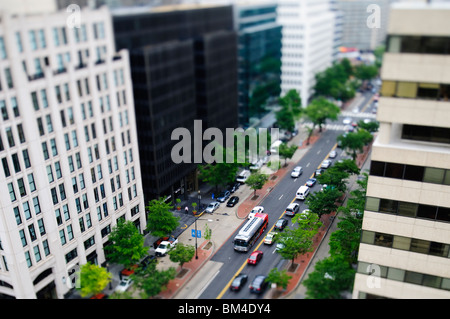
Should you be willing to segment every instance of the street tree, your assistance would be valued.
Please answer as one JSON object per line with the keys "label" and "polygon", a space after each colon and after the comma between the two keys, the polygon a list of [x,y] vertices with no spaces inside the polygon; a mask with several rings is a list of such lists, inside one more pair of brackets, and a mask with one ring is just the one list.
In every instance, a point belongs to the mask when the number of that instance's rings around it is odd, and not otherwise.
{"label": "street tree", "polygon": [[176,272],[175,268],[171,267],[165,270],[159,270],[155,267],[157,263],[150,263],[147,268],[143,269],[139,267],[131,277],[134,282],[135,287],[139,289],[140,291],[141,298],[146,299],[150,298],[157,295],[166,288],[169,281],[175,278]]}
{"label": "street tree", "polygon": [[252,173],[247,179],[245,182],[245,184],[249,185],[250,188],[254,190],[254,195],[256,195],[256,190],[262,189],[262,188],[267,181],[268,179],[268,175],[260,173],[259,171]]}
{"label": "street tree", "polygon": [[290,89],[284,96],[280,97],[278,101],[281,107],[281,109],[275,113],[276,118],[278,127],[281,129],[292,132],[295,128],[295,120],[299,119],[302,112],[301,103],[301,99],[299,93],[294,89]]}
{"label": "street tree", "polygon": [[325,124],[328,119],[333,120],[337,120],[338,115],[340,112],[340,108],[334,104],[323,97],[320,97],[315,99],[305,108],[304,112],[306,116],[313,124],[313,128],[308,137],[308,141],[309,139],[315,127],[315,126],[319,126],[319,132],[322,132],[322,125]]}
{"label": "street tree", "polygon": [[280,144],[278,152],[280,157],[283,157],[285,160],[285,162],[284,166],[288,165],[287,164],[287,159],[291,159],[295,153],[298,147],[295,145],[288,146],[287,143],[283,143],[281,144]]}
{"label": "street tree", "polygon": [[356,65],[354,73],[355,77],[365,82],[372,79],[377,76],[378,72],[378,70],[377,66],[373,65],[368,65],[362,64],[357,66]]}
{"label": "street tree", "polygon": [[308,299],[341,299],[342,292],[352,289],[354,278],[355,270],[353,270],[345,259],[339,256],[331,256],[322,260],[321,260],[316,263],[314,271],[310,273],[307,279],[303,283],[306,288],[307,288],[306,295]]}
{"label": "street tree", "polygon": [[338,200],[342,195],[341,191],[336,188],[328,187],[322,191],[313,193],[305,200],[305,204],[307,205],[309,210],[313,213],[317,214],[320,220],[322,215],[330,214],[337,211],[338,207]]}
{"label": "street tree", "polygon": [[352,158],[355,162],[357,155],[357,151],[363,152],[364,146],[372,141],[373,137],[369,132],[364,129],[360,129],[355,132],[351,132],[346,134],[338,135],[337,139],[340,144],[342,148],[350,151],[352,155]]}
{"label": "street tree", "polygon": [[173,215],[171,211],[174,207],[167,203],[162,198],[150,200],[147,207],[146,205],[146,210],[148,211],[147,228],[146,228],[153,236],[160,237],[167,236],[173,232],[178,226],[179,222],[179,218]]}
{"label": "street tree", "polygon": [[359,173],[359,169],[354,161],[349,159],[344,160],[336,163],[325,171],[317,177],[318,182],[323,185],[325,184],[329,187],[326,188],[333,188],[338,190],[342,193],[346,192],[347,188],[347,179],[350,175]]}
{"label": "street tree", "polygon": [[372,133],[378,131],[379,127],[379,122],[377,121],[371,121],[367,122],[367,123],[362,120],[360,120],[357,124],[359,128],[364,129],[369,132]]}
{"label": "street tree", "polygon": [[82,297],[91,296],[99,294],[109,284],[112,279],[112,274],[102,267],[88,262],[80,267],[79,286],[77,286],[78,291],[79,290]]}
{"label": "street tree", "polygon": [[318,232],[318,230],[322,224],[319,220],[317,214],[312,213],[306,215],[305,218],[299,218],[298,215],[294,216],[292,220],[295,226],[293,229],[285,229],[285,231],[279,234],[279,242],[284,246],[278,251],[283,259],[291,260],[291,264],[294,265],[295,258],[313,250],[313,238]]}
{"label": "street tree", "polygon": [[277,286],[277,287],[281,287],[284,289],[286,289],[292,276],[288,275],[286,270],[279,271],[277,268],[272,268],[274,269],[271,269],[267,276],[266,280],[270,283],[278,285]]}
{"label": "street tree", "polygon": [[147,255],[147,249],[144,245],[144,237],[138,230],[132,221],[125,221],[120,219],[109,235],[109,241],[111,244],[106,247],[107,256],[110,262],[123,265],[125,268],[130,269],[132,265],[137,264],[143,257]]}
{"label": "street tree", "polygon": [[195,254],[195,250],[194,246],[190,245],[186,245],[182,243],[178,243],[176,246],[169,250],[168,254],[171,261],[175,263],[179,263],[181,270],[183,266],[183,265],[188,262],[193,258]]}

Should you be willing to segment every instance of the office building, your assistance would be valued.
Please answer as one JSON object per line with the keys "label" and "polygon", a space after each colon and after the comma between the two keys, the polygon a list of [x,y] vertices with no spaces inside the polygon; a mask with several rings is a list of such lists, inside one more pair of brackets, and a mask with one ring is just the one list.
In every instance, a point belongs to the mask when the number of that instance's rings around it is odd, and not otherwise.
{"label": "office building", "polygon": [[244,127],[257,123],[259,119],[269,111],[270,106],[275,105],[280,94],[281,76],[281,31],[282,27],[276,22],[277,12],[277,2],[258,1],[254,2],[244,2],[238,1],[233,4],[235,29],[238,33],[238,46],[239,106],[239,124]]}
{"label": "office building", "polygon": [[282,27],[282,61],[281,94],[286,94],[289,90],[293,89],[297,90],[301,98],[303,107],[307,106],[313,93],[313,88],[315,84],[315,75],[320,72],[331,66],[335,52],[334,48],[335,38],[334,29],[336,20],[335,14],[330,8],[330,0],[301,0],[297,1],[285,0],[278,1],[278,14],[277,21]]}
{"label": "office building", "polygon": [[105,7],[97,11],[82,10],[80,24],[74,24],[66,11],[28,15],[17,12],[13,15],[3,10],[0,25],[0,107],[1,111],[0,152],[1,165],[0,176],[0,298],[62,298],[72,290],[72,282],[79,266],[88,262],[105,265],[104,247],[108,244],[108,235],[120,219],[131,220],[142,233],[146,225],[134,110],[134,105],[128,54],[126,50],[115,51],[111,14]]}
{"label": "office building", "polygon": [[213,127],[225,132],[225,128],[234,128],[238,127],[237,90],[237,36],[233,28],[233,12],[231,6],[186,4],[173,6],[122,8],[113,11],[113,16],[116,44],[117,48],[125,48],[129,50],[130,56],[143,183],[146,201],[160,197],[175,199],[197,188],[197,163],[192,162],[175,164],[171,157],[172,148],[179,141],[170,139],[175,128],[187,128],[194,140],[193,129],[195,119],[202,120],[202,130]]}
{"label": "office building", "polygon": [[342,46],[347,47],[353,47],[363,51],[372,51],[379,46],[384,44],[386,37],[386,33],[387,23],[389,19],[389,6],[395,0],[332,0],[333,6],[342,13]]}
{"label": "office building", "polygon": [[358,264],[353,293],[353,298],[367,298],[450,299],[450,100],[450,3],[399,3],[392,6],[388,29],[387,50],[384,55],[381,74],[382,84],[377,119],[380,123],[379,134],[373,145],[358,260]]}

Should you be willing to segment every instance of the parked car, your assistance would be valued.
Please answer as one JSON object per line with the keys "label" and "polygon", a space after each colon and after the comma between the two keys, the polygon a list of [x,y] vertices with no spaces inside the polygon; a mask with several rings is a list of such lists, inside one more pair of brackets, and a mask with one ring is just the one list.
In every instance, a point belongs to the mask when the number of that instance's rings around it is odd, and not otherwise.
{"label": "parked car", "polygon": [[209,203],[205,210],[205,212],[210,213],[212,213],[219,207],[220,203],[218,202],[212,202],[210,203]]}
{"label": "parked car", "polygon": [[166,241],[175,241],[176,239],[175,237],[171,235],[171,236],[160,237],[160,238],[153,243],[153,248],[156,249],[159,245],[161,242]]}
{"label": "parked car", "polygon": [[153,262],[155,262],[156,256],[154,255],[150,255],[146,257],[140,262],[139,267],[144,270]]}
{"label": "parked car", "polygon": [[175,246],[178,242],[178,239],[175,239],[175,241],[164,241],[160,243],[158,247],[155,251],[155,255],[158,256],[165,256],[169,250]]}
{"label": "parked car", "polygon": [[235,277],[230,286],[230,290],[234,291],[238,291],[244,286],[248,279],[248,275],[244,274],[240,274]]}
{"label": "parked car", "polygon": [[229,186],[228,191],[229,189],[230,193],[232,193],[236,192],[239,188],[241,184],[237,182]]}
{"label": "parked car", "polygon": [[271,245],[275,242],[276,238],[278,233],[273,231],[271,232],[269,232],[266,236],[264,240],[264,244]]}
{"label": "parked car", "polygon": [[229,207],[233,207],[238,203],[239,199],[239,197],[237,196],[232,196],[228,201],[226,206]]}
{"label": "parked car", "polygon": [[248,168],[251,170],[258,170],[262,167],[263,163],[263,161],[261,160],[256,161],[252,162],[252,165]]}
{"label": "parked car", "polygon": [[237,176],[236,181],[237,182],[238,182],[242,184],[244,184],[248,177],[250,176],[251,172],[248,170],[244,170]]}
{"label": "parked car", "polygon": [[288,222],[288,220],[284,218],[280,218],[275,225],[274,228],[279,230],[281,231],[287,226]]}
{"label": "parked car", "polygon": [[317,180],[316,178],[311,178],[307,180],[306,185],[306,186],[310,187],[314,186]]}
{"label": "parked car", "polygon": [[303,170],[301,166],[296,166],[298,167],[295,167],[291,173],[291,177],[296,178],[300,176],[302,174]]}
{"label": "parked car", "polygon": [[259,294],[264,292],[268,285],[268,283],[266,280],[267,277],[263,275],[257,275],[249,286],[250,292]]}
{"label": "parked car", "polygon": [[264,211],[264,207],[262,206],[255,206],[251,211],[248,216],[248,219],[252,219],[255,215],[257,213],[263,213]]}
{"label": "parked car", "polygon": [[247,258],[247,263],[250,264],[255,265],[261,260],[263,256],[263,252],[258,250],[253,252],[252,252],[248,259]]}
{"label": "parked car", "polygon": [[227,190],[222,192],[217,196],[217,201],[218,201],[222,203],[224,202],[230,197],[231,193],[231,192]]}
{"label": "parked car", "polygon": [[333,152],[332,150],[329,154],[329,158],[333,158],[332,159],[336,157],[337,156],[337,152],[333,150]]}
{"label": "parked car", "polygon": [[332,161],[327,159],[328,160],[324,160],[321,165],[321,168],[325,169],[330,167],[332,163]]}
{"label": "parked car", "polygon": [[346,117],[345,119],[344,117],[343,124],[346,125],[347,125],[351,123],[352,122],[352,118],[348,117]]}
{"label": "parked car", "polygon": [[133,281],[132,280],[130,277],[123,277],[119,284],[115,289],[115,291],[120,292],[125,292],[131,285]]}
{"label": "parked car", "polygon": [[306,219],[311,212],[309,209],[304,209],[299,215],[299,219]]}
{"label": "parked car", "polygon": [[293,203],[289,204],[285,211],[285,215],[288,216],[293,217],[298,212],[299,208],[300,207],[298,203]]}

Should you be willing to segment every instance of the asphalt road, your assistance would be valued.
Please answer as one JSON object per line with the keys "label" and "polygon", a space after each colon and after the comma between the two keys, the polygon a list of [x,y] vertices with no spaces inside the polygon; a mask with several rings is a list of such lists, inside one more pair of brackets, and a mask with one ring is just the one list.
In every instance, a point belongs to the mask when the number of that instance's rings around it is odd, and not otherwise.
{"label": "asphalt road", "polygon": [[[283,217],[285,208],[295,200],[295,193],[300,186],[305,184],[333,148],[337,151],[338,155],[333,162],[341,158],[342,149],[336,148],[336,137],[344,132],[341,130],[326,130],[296,165],[303,166],[303,174],[298,178],[292,178],[289,173],[277,185],[261,203],[269,217],[269,227],[249,252],[243,253],[234,251],[232,240],[240,229],[237,229],[230,237],[230,241],[222,246],[216,253],[211,260],[221,264],[220,268],[207,285],[198,298],[203,299],[257,299],[264,298],[264,294],[258,295],[250,293],[248,286],[257,275],[267,275],[272,268],[280,269],[289,261],[283,260],[275,250],[276,244],[268,246],[263,243],[265,235],[272,230],[274,225],[279,218]],[[355,121],[369,114],[373,114],[374,105],[371,101],[372,93],[366,92],[361,95],[360,102],[356,107],[339,117],[338,123],[351,112]],[[248,281],[239,292],[230,291],[229,286],[234,277],[241,273],[248,274]],[[265,255],[257,265],[247,265],[247,259],[254,250],[260,250]],[[320,191],[321,185],[317,183],[311,188],[311,192]],[[300,205],[299,212],[307,208],[303,201],[296,200]],[[290,221],[287,227],[293,226],[289,217],[284,217]]]}
{"label": "asphalt road", "polygon": [[[245,253],[237,252],[233,249],[232,241],[238,230],[230,236],[230,241],[222,246],[216,253],[211,260],[222,264],[222,266],[208,286],[199,297],[201,299],[224,298],[240,299],[242,298],[247,299],[262,298],[264,295],[256,295],[249,292],[248,286],[255,276],[260,274],[267,275],[271,269],[276,267],[280,269],[286,261],[282,259],[279,254],[275,251],[276,245],[266,245],[262,243],[264,237],[272,228],[275,223],[284,213],[285,208],[295,199],[295,193],[300,186],[305,184],[308,178],[312,176],[315,170],[328,155],[336,143],[336,137],[343,132],[329,130],[323,132],[321,138],[313,144],[312,148],[308,151],[298,163],[304,170],[302,175],[298,178],[292,178],[289,173],[278,184],[261,203],[269,217],[269,226],[265,233],[257,242],[250,252]],[[239,273],[244,273],[249,276],[249,280],[243,289],[238,292],[233,292],[228,289],[231,280]],[[262,260],[255,266],[246,264],[247,259],[253,250],[261,250],[264,254]],[[317,183],[312,187],[311,192],[320,191],[321,185]],[[303,201],[297,201],[300,205],[300,211],[307,208]],[[287,227],[293,226],[289,217],[284,217],[290,221]],[[342,151],[337,149],[338,155]],[[339,156],[334,161],[339,159]]]}

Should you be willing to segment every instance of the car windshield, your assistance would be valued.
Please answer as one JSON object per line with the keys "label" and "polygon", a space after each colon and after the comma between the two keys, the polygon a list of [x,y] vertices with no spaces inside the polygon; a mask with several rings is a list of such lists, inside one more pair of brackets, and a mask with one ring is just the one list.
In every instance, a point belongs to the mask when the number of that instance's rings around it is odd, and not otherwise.
{"label": "car windshield", "polygon": [[256,255],[252,255],[248,258],[251,260],[255,260],[256,259]]}
{"label": "car windshield", "polygon": [[166,248],[166,244],[161,244],[160,243],[159,248],[164,249]]}

